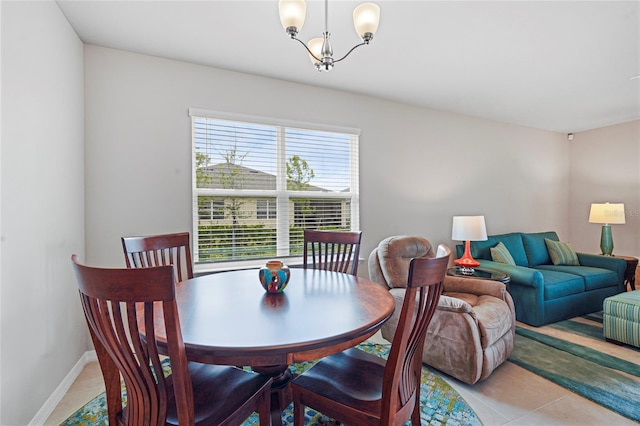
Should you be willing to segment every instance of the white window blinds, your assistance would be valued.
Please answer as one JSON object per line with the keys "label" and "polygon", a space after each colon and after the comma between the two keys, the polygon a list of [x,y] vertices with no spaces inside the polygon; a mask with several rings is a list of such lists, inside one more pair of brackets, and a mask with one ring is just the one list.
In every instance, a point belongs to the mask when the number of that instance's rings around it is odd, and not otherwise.
{"label": "white window blinds", "polygon": [[267,120],[235,120],[191,112],[193,145],[193,180],[194,256],[196,262],[216,262],[249,260],[302,255],[302,229],[359,230],[358,200],[358,134],[354,133],[321,130],[281,124],[269,124]]}

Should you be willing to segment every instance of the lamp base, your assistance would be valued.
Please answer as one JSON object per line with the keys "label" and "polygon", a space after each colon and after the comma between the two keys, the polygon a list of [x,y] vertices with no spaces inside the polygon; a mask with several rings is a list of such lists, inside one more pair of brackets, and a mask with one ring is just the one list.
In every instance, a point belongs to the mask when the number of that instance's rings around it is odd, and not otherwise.
{"label": "lamp base", "polygon": [[473,267],[459,266],[458,267],[458,271],[461,275],[465,275],[472,276],[475,274],[475,270]]}
{"label": "lamp base", "polygon": [[609,224],[605,224],[602,226],[600,246],[603,255],[608,256],[612,256],[613,249],[614,247],[613,243],[611,226]]}
{"label": "lamp base", "polygon": [[465,248],[463,256],[458,259],[454,260],[454,264],[459,267],[462,274],[468,275],[472,275],[474,272],[474,268],[480,266],[480,262],[473,259],[470,253],[470,241],[465,241]]}

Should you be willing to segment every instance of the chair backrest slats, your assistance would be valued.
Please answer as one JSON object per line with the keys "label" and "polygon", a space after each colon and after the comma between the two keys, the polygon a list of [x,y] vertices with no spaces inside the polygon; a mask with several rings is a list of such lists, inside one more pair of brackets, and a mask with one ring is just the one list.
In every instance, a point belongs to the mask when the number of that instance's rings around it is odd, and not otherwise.
{"label": "chair backrest slats", "polygon": [[429,258],[413,258],[410,263],[407,285],[397,328],[393,340],[391,350],[385,368],[383,383],[383,389],[382,424],[393,424],[392,420],[400,410],[411,411],[416,399],[416,392],[419,390],[422,364],[422,355],[427,329],[435,311],[442,291],[442,287],[450,255],[448,252],[441,257]]}
{"label": "chair backrest slats", "polygon": [[357,275],[359,253],[362,233],[361,231],[332,231],[304,230],[304,239],[303,266],[306,270],[311,263],[311,269],[317,269],[348,273],[353,275]]}
{"label": "chair backrest slats", "polygon": [[131,237],[122,237],[122,242],[125,258],[127,268],[138,268],[171,265],[174,269],[178,282],[188,279],[193,278],[193,271],[189,233],[179,233],[149,236]]}
{"label": "chair backrest slats", "polygon": [[[167,335],[167,346],[171,362],[173,393],[183,399],[183,404],[177,404],[180,424],[190,425],[194,423],[193,391],[187,366],[185,348],[182,340],[175,296],[174,265],[126,269],[103,269],[80,265],[75,254],[72,258],[77,279],[83,308],[92,336],[108,354],[122,376],[127,394],[127,407],[108,407],[110,419],[114,417],[118,424],[139,425],[158,425],[165,424],[168,404],[169,386],[164,376],[155,334],[155,309],[162,307],[164,326]],[[110,412],[115,410],[115,415]]]}

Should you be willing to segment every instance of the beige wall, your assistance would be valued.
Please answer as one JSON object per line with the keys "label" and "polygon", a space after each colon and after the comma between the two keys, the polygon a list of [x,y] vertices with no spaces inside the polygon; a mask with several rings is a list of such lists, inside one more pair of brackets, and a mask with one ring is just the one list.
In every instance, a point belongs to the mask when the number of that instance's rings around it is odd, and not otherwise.
{"label": "beige wall", "polygon": [[83,63],[82,44],[54,2],[19,2],[1,1],[2,79],[1,188],[0,192],[1,210],[1,343],[0,378],[1,404],[0,425],[26,425],[31,421],[85,352],[87,347],[87,334],[70,261],[71,253],[84,254]]}
{"label": "beige wall", "polygon": [[614,245],[614,254],[640,256],[640,119],[623,124],[577,133],[570,145],[570,191],[571,195],[570,218],[570,237],[577,250],[595,253],[599,253],[601,225],[588,223],[590,204],[596,202],[620,202],[625,204],[626,221],[624,225],[612,225]]}
{"label": "beige wall", "polygon": [[[87,190],[86,206],[87,258],[90,263],[111,266],[124,264],[120,244],[120,236],[191,230],[191,127],[188,108],[199,108],[361,129],[360,146],[360,208],[364,258],[385,237],[398,234],[424,235],[435,243],[450,243],[452,215],[485,214],[489,233],[556,230],[564,238],[568,238],[569,194],[568,162],[569,146],[564,135],[556,133],[431,110],[348,93],[323,89],[94,46],[85,45],[86,180]],[[360,272],[366,275],[366,263]]]}

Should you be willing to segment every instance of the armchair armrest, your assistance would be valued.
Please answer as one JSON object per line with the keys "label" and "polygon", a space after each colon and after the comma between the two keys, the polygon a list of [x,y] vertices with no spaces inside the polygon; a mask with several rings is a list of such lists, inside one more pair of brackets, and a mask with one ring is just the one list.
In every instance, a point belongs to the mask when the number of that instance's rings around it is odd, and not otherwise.
{"label": "armchair armrest", "polygon": [[496,281],[450,276],[445,276],[443,284],[443,292],[451,292],[473,294],[477,296],[490,295],[504,300],[504,294],[506,291],[505,285]]}
{"label": "armchair armrest", "polygon": [[470,304],[460,299],[455,298],[444,295],[441,295],[437,306],[437,310],[444,311],[454,312],[459,313],[466,313],[470,314],[475,317],[475,313],[472,308]]}
{"label": "armchair armrest", "polygon": [[[453,293],[461,293],[472,294],[478,296],[491,296],[506,302],[515,319],[515,309],[512,297],[506,289],[504,284],[496,281],[471,278],[445,276],[443,284],[443,291]],[[437,309],[443,311],[448,311],[471,314],[476,319],[476,314],[472,306],[468,303],[455,297],[452,297],[442,294]]]}

